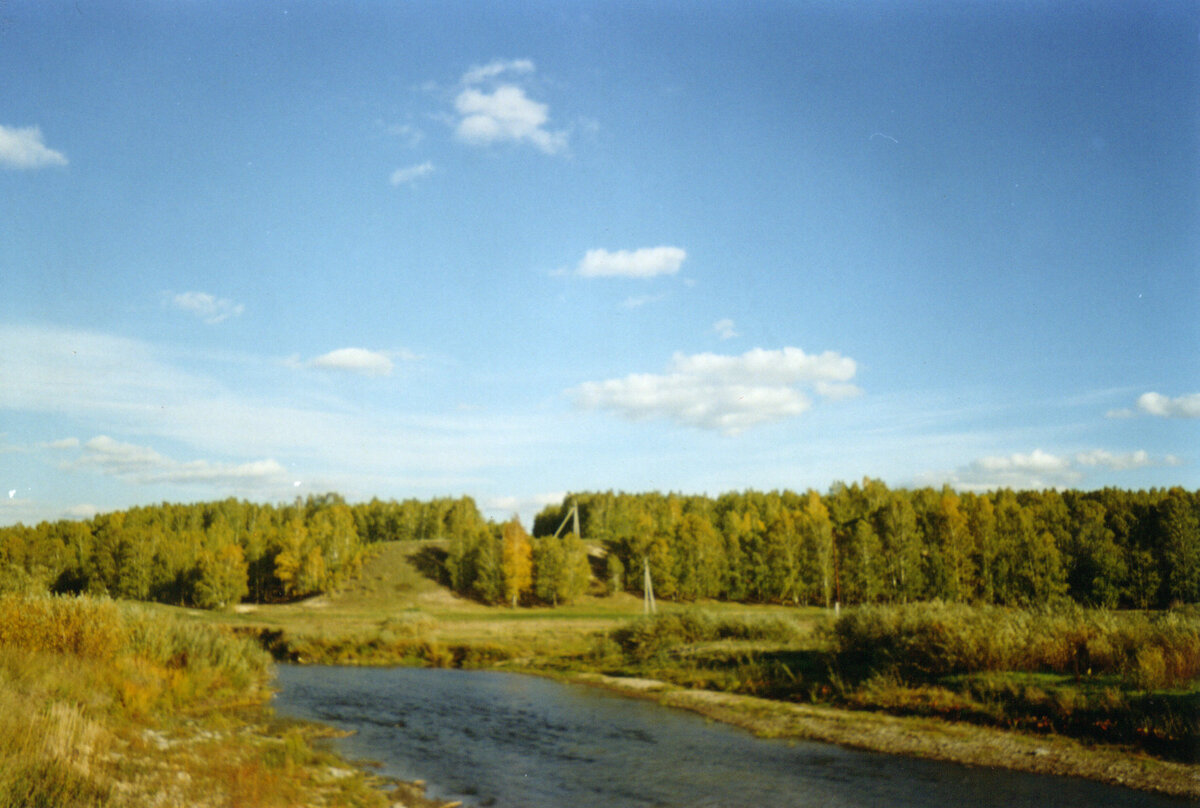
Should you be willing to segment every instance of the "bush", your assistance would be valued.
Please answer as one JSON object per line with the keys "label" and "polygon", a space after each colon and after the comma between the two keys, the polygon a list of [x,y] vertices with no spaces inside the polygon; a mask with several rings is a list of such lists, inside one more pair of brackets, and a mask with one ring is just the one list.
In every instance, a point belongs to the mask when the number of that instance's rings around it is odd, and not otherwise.
{"label": "bush", "polygon": [[1056,610],[1033,611],[1005,608],[927,603],[902,606],[863,606],[847,612],[833,624],[830,635],[836,659],[843,671],[865,675],[892,670],[901,676],[932,679],[947,675],[989,671],[1020,671],[1086,675],[1114,674],[1143,689],[1186,684],[1200,675],[1200,617],[1193,612],[1140,613],[1087,610],[1070,603]]}
{"label": "bush", "polygon": [[87,659],[106,659],[112,657],[123,644],[124,634],[120,613],[115,603],[106,599],[78,598],[66,596],[31,597],[11,594],[0,596],[0,645],[32,652],[67,654]]}
{"label": "bush", "polygon": [[717,615],[699,610],[689,609],[633,620],[611,631],[609,635],[626,657],[634,661],[645,661],[674,647],[701,642],[723,640],[765,640],[786,642],[798,638],[799,631],[795,623],[783,617],[742,615],[733,616]]}

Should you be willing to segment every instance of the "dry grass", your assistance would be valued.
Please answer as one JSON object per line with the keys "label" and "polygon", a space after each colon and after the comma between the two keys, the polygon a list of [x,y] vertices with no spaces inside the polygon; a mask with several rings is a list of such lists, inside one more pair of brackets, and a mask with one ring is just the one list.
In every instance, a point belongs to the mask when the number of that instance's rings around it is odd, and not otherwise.
{"label": "dry grass", "polygon": [[0,596],[0,808],[95,808],[185,805],[200,808],[311,805],[386,805],[388,800],[360,772],[336,779],[323,776],[338,760],[314,751],[301,729],[282,732],[271,726],[264,704],[270,672],[269,659],[261,649],[217,627],[184,622],[156,611],[104,599]]}

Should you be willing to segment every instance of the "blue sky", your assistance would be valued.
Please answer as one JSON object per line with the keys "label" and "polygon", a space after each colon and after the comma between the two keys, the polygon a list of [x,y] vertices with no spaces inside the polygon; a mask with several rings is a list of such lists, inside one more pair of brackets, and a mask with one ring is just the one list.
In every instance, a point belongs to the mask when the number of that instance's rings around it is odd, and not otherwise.
{"label": "blue sky", "polygon": [[569,489],[694,492],[817,487],[870,475],[895,486],[1020,487],[1200,487],[1200,10],[1193,3],[393,3],[55,2],[11,0],[0,8],[0,525],[77,516],[144,503],[238,497],[273,502],[335,489],[353,500],[471,494],[490,517],[528,516]]}

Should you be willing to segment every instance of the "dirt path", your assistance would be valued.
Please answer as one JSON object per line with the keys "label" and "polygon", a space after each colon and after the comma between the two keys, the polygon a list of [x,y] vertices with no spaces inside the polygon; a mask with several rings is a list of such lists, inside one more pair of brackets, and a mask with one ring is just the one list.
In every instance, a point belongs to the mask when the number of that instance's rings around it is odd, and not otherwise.
{"label": "dirt path", "polygon": [[791,737],[833,743],[843,746],[920,758],[1046,774],[1081,777],[1114,785],[1200,799],[1200,766],[1163,761],[1116,747],[1083,744],[1060,736],[1037,736],[967,724],[780,702],[748,696],[681,688],[654,680],[611,677],[598,674],[579,674],[572,679],[640,697],[650,698],[668,706],[691,710],[709,717],[744,728],[764,737]]}

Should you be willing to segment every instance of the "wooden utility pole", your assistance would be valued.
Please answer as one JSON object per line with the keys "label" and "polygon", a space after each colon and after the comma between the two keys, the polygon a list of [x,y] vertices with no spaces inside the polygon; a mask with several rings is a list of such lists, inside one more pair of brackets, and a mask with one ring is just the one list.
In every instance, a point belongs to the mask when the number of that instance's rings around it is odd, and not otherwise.
{"label": "wooden utility pole", "polygon": [[656,613],[656,608],[653,591],[651,577],[648,562],[648,558],[644,558],[644,614],[648,615]]}
{"label": "wooden utility pole", "polygon": [[582,537],[580,529],[577,501],[573,500],[572,505],[559,527],[553,535],[557,538],[567,523],[573,519],[574,521],[573,527],[576,535]]}

